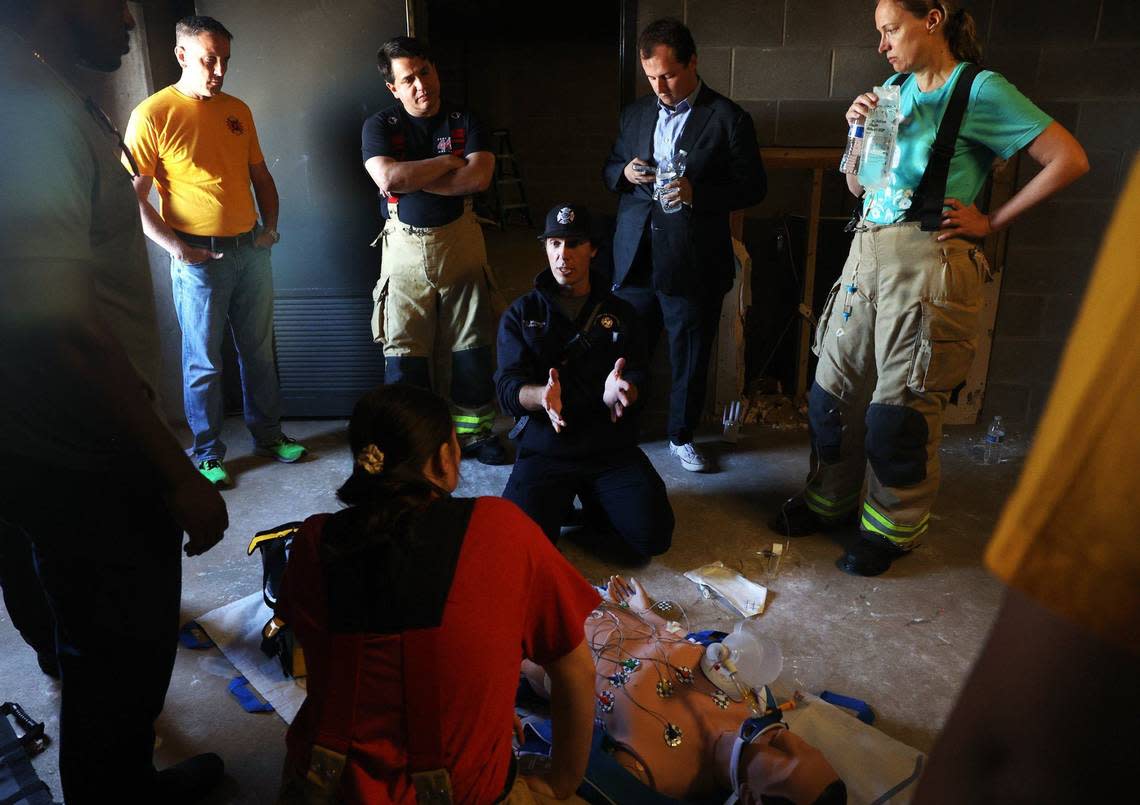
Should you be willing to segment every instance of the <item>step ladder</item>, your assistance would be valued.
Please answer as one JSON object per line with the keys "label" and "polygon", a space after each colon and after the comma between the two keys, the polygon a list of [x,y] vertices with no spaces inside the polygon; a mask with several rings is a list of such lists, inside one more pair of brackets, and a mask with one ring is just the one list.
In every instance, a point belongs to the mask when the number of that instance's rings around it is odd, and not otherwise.
{"label": "step ladder", "polygon": [[530,227],[534,227],[522,177],[521,168],[512,148],[508,129],[500,128],[490,132],[495,141],[495,169],[490,191],[493,214],[501,230],[505,229],[507,224],[513,217]]}

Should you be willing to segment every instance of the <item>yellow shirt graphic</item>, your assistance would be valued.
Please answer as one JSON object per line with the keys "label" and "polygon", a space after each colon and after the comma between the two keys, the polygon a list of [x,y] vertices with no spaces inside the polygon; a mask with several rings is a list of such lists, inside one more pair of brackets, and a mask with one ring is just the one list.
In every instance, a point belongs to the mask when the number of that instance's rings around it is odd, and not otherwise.
{"label": "yellow shirt graphic", "polygon": [[124,138],[143,175],[153,176],[160,200],[159,213],[163,220],[175,230],[199,236],[231,236],[250,231],[258,220],[250,180],[249,165],[264,162],[251,112],[245,103],[224,93],[206,100],[192,99],[169,86],[144,100],[132,113]]}

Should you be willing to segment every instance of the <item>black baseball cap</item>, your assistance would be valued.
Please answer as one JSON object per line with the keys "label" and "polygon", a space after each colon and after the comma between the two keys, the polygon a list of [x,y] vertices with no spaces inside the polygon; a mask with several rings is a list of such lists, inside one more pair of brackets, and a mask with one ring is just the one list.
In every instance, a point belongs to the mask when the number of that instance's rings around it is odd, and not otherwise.
{"label": "black baseball cap", "polygon": [[553,206],[546,216],[544,232],[537,238],[541,240],[549,238],[592,240],[592,232],[591,219],[589,212],[583,205],[565,202]]}

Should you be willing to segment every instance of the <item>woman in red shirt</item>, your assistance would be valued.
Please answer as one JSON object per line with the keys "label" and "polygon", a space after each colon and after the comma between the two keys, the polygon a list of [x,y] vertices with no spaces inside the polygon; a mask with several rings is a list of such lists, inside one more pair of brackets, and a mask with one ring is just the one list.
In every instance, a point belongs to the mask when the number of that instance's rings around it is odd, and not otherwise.
{"label": "woman in red shirt", "polygon": [[[584,642],[583,622],[600,597],[516,505],[499,498],[451,498],[458,483],[460,452],[446,402],[426,390],[399,385],[380,387],[357,402],[348,430],[354,468],[337,495],[348,508],[308,518],[293,544],[277,609],[302,643],[308,674],[308,696],[290,729],[282,802],[410,803],[447,789],[452,802],[485,803],[529,800],[530,791],[560,799],[573,794],[585,770],[593,719],[593,663]],[[525,658],[544,666],[551,677],[554,750],[552,771],[545,777],[516,780],[511,738],[520,661]]]}

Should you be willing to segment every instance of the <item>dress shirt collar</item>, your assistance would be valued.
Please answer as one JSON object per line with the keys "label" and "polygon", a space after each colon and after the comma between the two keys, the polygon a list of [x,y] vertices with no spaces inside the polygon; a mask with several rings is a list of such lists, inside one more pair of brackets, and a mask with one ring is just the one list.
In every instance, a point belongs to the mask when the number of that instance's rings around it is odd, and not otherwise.
{"label": "dress shirt collar", "polygon": [[673,107],[667,106],[658,99],[658,106],[659,110],[664,111],[668,115],[683,113],[690,111],[703,86],[703,82],[699,79],[694,91],[690,95],[683,99]]}

